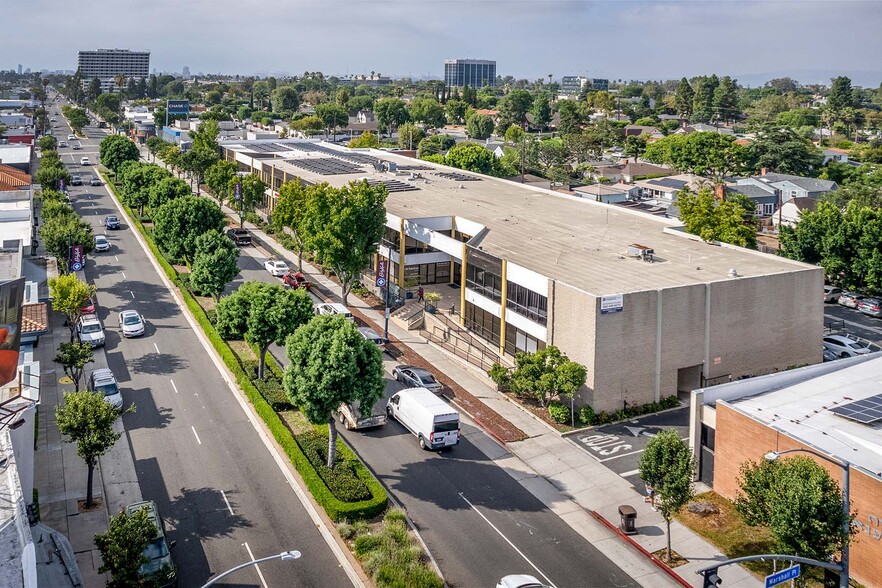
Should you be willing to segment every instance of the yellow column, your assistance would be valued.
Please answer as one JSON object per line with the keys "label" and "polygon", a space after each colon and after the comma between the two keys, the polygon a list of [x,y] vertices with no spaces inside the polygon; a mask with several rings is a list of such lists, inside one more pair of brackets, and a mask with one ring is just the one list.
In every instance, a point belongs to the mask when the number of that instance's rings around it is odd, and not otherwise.
{"label": "yellow column", "polygon": [[501,274],[502,284],[501,298],[500,325],[500,356],[504,355],[505,351],[506,329],[506,313],[507,291],[507,260],[503,259],[502,262]]}
{"label": "yellow column", "polygon": [[466,285],[467,263],[467,246],[463,242],[462,247],[461,272],[460,277],[460,288],[461,292],[460,309],[460,322],[462,326],[465,326],[465,319]]}
{"label": "yellow column", "polygon": [[406,301],[406,296],[404,292],[405,282],[405,251],[406,239],[404,225],[404,218],[400,219],[399,252],[399,277],[398,284],[401,291],[402,299]]}
{"label": "yellow column", "polygon": [[[456,240],[456,217],[451,215],[451,237]],[[454,268],[454,259],[451,255],[450,260],[449,284],[454,284],[453,266]]]}

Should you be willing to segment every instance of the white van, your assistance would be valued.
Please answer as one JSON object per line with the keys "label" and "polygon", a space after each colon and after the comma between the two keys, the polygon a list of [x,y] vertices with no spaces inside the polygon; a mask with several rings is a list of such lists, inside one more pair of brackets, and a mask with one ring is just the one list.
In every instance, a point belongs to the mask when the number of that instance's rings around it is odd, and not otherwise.
{"label": "white van", "polygon": [[397,420],[417,437],[421,448],[426,449],[439,449],[456,445],[460,439],[460,414],[426,388],[411,388],[400,391],[392,396],[387,402],[386,413],[389,418]]}
{"label": "white van", "polygon": [[323,303],[315,305],[315,315],[328,315],[330,316],[341,315],[354,322],[354,317],[347,307],[340,303]]}

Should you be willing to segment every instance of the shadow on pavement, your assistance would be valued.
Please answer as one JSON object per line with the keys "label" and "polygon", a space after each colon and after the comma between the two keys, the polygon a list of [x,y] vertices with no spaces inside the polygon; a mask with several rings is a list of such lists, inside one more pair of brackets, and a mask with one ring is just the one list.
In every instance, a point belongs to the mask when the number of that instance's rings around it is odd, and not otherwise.
{"label": "shadow on pavement", "polygon": [[159,353],[154,352],[140,356],[129,361],[128,365],[134,373],[144,373],[156,375],[164,375],[171,374],[188,367],[188,362],[175,355]]}
{"label": "shadow on pavement", "polygon": [[157,406],[151,388],[129,389],[124,388],[123,393],[126,407],[133,403],[136,408],[135,412],[124,416],[126,430],[143,429],[161,429],[167,427],[174,419],[171,408]]}
{"label": "shadow on pavement", "polygon": [[[162,319],[176,316],[179,312],[177,305],[171,300],[168,290],[163,286],[135,280],[126,280],[103,290],[125,300],[131,300],[134,307],[136,301],[141,314],[147,319]],[[135,293],[137,300],[133,298],[131,293]]]}

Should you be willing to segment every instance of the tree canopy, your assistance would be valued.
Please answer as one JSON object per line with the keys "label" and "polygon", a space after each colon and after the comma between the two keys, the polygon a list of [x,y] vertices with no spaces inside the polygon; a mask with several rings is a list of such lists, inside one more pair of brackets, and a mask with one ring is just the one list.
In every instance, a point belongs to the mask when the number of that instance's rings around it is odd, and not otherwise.
{"label": "tree canopy", "polygon": [[137,146],[130,140],[124,136],[120,135],[109,135],[101,141],[99,148],[99,159],[101,164],[115,172],[117,171],[122,163],[128,161],[138,161],[140,154]]}
{"label": "tree canopy", "polygon": [[212,295],[216,301],[225,288],[239,273],[238,263],[239,251],[237,246],[221,232],[216,230],[210,230],[197,238],[193,264],[190,276],[190,285],[199,293]]}
{"label": "tree canopy", "polygon": [[154,237],[159,248],[171,259],[192,261],[196,248],[196,238],[212,229],[220,231],[225,227],[224,214],[216,204],[206,199],[190,195],[171,200],[160,206],[153,214],[154,226]]}
{"label": "tree canopy", "polygon": [[752,222],[755,207],[748,198],[727,198],[721,202],[716,200],[712,191],[704,187],[696,194],[687,189],[678,192],[676,203],[687,232],[697,235],[707,242],[723,242],[752,249],[756,248],[756,229]]}
{"label": "tree canopy", "polygon": [[109,530],[95,535],[94,542],[102,556],[102,564],[99,569],[99,573],[109,573],[111,578],[106,585],[110,588],[129,588],[137,586],[150,586],[150,580],[142,577],[140,571],[141,566],[150,561],[145,552],[149,542],[156,538],[156,523],[148,515],[147,508],[141,508],[130,516],[124,510],[110,518]]}
{"label": "tree canopy", "polygon": [[649,161],[669,165],[679,171],[709,177],[719,181],[728,176],[745,169],[747,154],[744,148],[736,143],[734,137],[710,132],[694,132],[686,135],[669,135],[648,145],[644,153],[644,158]]}

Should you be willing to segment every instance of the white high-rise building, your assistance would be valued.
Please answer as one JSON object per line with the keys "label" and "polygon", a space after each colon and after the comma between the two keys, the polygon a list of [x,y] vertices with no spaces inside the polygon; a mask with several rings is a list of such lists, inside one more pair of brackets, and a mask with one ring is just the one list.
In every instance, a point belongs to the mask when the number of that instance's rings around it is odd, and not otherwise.
{"label": "white high-rise building", "polygon": [[132,78],[139,80],[149,75],[149,67],[150,51],[132,51],[125,49],[100,49],[94,50],[78,51],[78,67],[82,74],[82,82],[85,90],[94,78],[100,79],[102,91],[112,91],[117,88],[116,79],[120,74],[126,77],[126,83]]}

